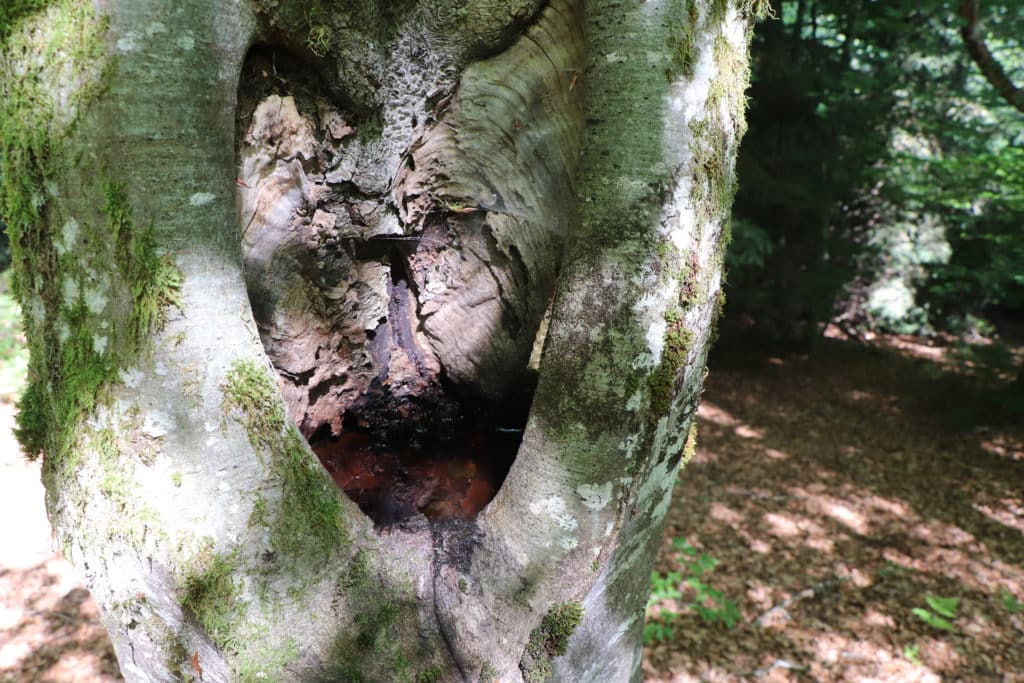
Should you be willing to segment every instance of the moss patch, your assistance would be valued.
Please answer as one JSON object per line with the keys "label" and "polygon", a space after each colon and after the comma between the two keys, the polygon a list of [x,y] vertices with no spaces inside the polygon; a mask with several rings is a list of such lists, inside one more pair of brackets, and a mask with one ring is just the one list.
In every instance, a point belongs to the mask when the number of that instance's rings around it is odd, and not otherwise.
{"label": "moss patch", "polygon": [[284,438],[284,448],[273,464],[273,471],[282,483],[283,493],[279,512],[271,521],[272,540],[275,548],[290,557],[306,556],[311,560],[327,558],[331,550],[348,545],[349,540],[335,486],[325,475],[317,462],[313,459],[304,439],[293,426],[289,426]]}
{"label": "moss patch", "polygon": [[272,510],[265,499],[257,500],[249,521],[251,525],[269,526],[274,551],[290,561],[304,560],[315,563],[329,559],[333,552],[349,544],[348,532],[336,489],[310,451],[305,440],[294,426],[288,424],[276,385],[266,368],[249,359],[232,364],[221,386],[223,395],[222,406],[225,413],[243,425],[254,448],[270,455],[272,477],[281,487],[281,497]]}
{"label": "moss patch", "polygon": [[442,676],[442,669],[438,666],[433,666],[428,668],[420,670],[416,675],[415,679],[415,683],[440,683]]}
{"label": "moss patch", "polygon": [[538,565],[532,565],[519,577],[520,583],[512,597],[513,602],[518,605],[524,607],[529,607],[529,600],[533,597],[537,590],[542,572],[542,568]]}
{"label": "moss patch", "polygon": [[113,182],[102,174],[101,179],[104,213],[107,219],[107,226],[114,241],[116,262],[130,285],[135,308],[128,322],[130,339],[138,341],[146,339],[150,333],[161,328],[166,322],[168,311],[172,305],[180,310],[182,305],[179,293],[182,282],[182,274],[168,255],[159,255],[152,225],[136,228],[125,185]]}
{"label": "moss patch", "polygon": [[37,11],[49,4],[51,0],[6,0],[0,7],[0,45],[7,35],[20,19]]}
{"label": "moss patch", "polygon": [[215,553],[210,542],[192,561],[191,568],[180,584],[180,603],[219,648],[227,655],[233,680],[245,681],[276,680],[285,667],[295,660],[298,654],[298,645],[294,638],[272,639],[265,617],[250,613],[248,602],[242,596],[242,576],[245,571],[240,560],[240,548],[224,553]]}
{"label": "moss patch", "polygon": [[[21,400],[17,434],[29,458],[46,453],[49,473],[55,471],[79,432],[81,420],[105,399],[105,390],[146,346],[148,336],[162,324],[167,305],[176,302],[181,276],[168,257],[158,255],[151,226],[138,226],[124,188],[110,180],[102,169],[84,168],[93,159],[75,147],[79,116],[102,93],[113,66],[105,47],[106,20],[95,12],[93,3],[70,0],[4,2],[0,15],[0,61],[7,76],[0,84],[0,209],[7,223],[11,243],[14,289],[22,305],[30,354],[29,384]],[[63,198],[60,190],[72,184],[73,197]]]}
{"label": "moss patch", "polygon": [[672,27],[666,43],[671,52],[671,68],[666,69],[666,76],[670,81],[679,76],[692,80],[698,56],[697,51],[695,33],[699,19],[699,11],[695,0],[685,0],[684,14],[686,18],[684,23]]}
{"label": "moss patch", "polygon": [[520,663],[524,678],[528,683],[541,683],[551,678],[553,672],[552,659],[566,654],[569,638],[582,620],[584,612],[581,604],[577,600],[555,604],[544,617],[540,625],[532,631],[523,657]]}
{"label": "moss patch", "polygon": [[286,426],[286,418],[277,387],[265,368],[252,360],[234,362],[221,385],[222,395],[222,409],[240,422],[245,428],[251,443],[256,449],[270,449],[279,444]]}
{"label": "moss patch", "polygon": [[680,369],[685,367],[693,340],[693,333],[686,328],[682,309],[674,308],[666,312],[665,319],[667,324],[661,361],[648,377],[648,386],[651,397],[651,418],[653,422],[667,414],[671,406],[671,402],[676,392],[676,384]]}
{"label": "moss patch", "polygon": [[245,606],[238,600],[239,588],[234,581],[237,568],[236,554],[225,555],[217,554],[206,548],[193,563],[194,570],[186,576],[183,583],[181,603],[193,616],[215,643],[223,650],[236,650],[239,644],[236,637],[238,626],[244,616]]}

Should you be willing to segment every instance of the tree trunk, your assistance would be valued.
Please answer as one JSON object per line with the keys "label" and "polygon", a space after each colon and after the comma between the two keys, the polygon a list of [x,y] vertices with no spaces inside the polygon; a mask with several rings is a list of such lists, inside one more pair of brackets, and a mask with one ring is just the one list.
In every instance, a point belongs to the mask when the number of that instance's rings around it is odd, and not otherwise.
{"label": "tree trunk", "polygon": [[[51,0],[0,13],[3,205],[33,361],[18,428],[27,453],[43,455],[50,519],[65,554],[81,571],[98,604],[127,680],[628,681],[640,676],[641,632],[649,575],[701,388],[712,325],[721,304],[721,273],[746,83],[750,14],[765,7],[761,1],[408,0],[347,2]],[[484,510],[420,496],[431,487],[405,470],[408,491],[355,486],[347,470],[357,453],[380,470],[386,449],[457,448],[477,430],[490,450],[524,404],[530,406],[513,464]],[[490,468],[497,456],[477,453],[468,467]]]}

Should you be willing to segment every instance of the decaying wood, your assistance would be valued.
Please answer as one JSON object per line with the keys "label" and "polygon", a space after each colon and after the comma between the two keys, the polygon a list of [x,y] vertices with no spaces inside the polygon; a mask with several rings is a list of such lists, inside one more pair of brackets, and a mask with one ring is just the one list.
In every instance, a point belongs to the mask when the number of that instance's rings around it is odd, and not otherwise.
{"label": "decaying wood", "polygon": [[239,147],[238,187],[247,282],[264,345],[279,372],[291,414],[306,435],[340,433],[346,412],[358,421],[421,420],[452,410],[448,393],[499,401],[533,386],[527,365],[540,321],[549,300],[567,232],[581,127],[581,93],[571,77],[582,69],[583,43],[579,19],[557,5],[504,53],[469,66],[451,92],[432,92],[433,108],[382,144],[353,123],[358,117],[331,103],[329,91],[316,95],[281,76],[262,76],[278,91],[255,102]]}

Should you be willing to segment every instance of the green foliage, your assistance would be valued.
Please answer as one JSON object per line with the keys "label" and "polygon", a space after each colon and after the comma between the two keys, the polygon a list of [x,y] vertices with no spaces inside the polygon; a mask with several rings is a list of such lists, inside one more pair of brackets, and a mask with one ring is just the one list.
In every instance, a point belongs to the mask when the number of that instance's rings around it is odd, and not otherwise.
{"label": "green foliage", "polygon": [[[693,600],[680,606],[694,610],[705,623],[723,623],[727,628],[731,628],[741,621],[742,617],[737,605],[725,597],[724,593],[713,588],[704,580],[705,575],[711,573],[718,564],[718,560],[705,553],[701,553],[684,539],[675,538],[672,542],[672,549],[681,555],[680,560],[683,571],[672,571],[662,574],[654,570],[651,574],[651,592],[647,605],[649,609],[666,600],[682,601],[684,595],[680,588],[684,584],[694,591]],[[648,644],[670,640],[674,637],[674,625],[681,617],[680,612],[662,608],[655,619],[644,624],[643,641]]]}
{"label": "green foliage", "polygon": [[746,269],[760,269],[764,267],[768,258],[776,248],[772,240],[769,232],[753,221],[740,219],[732,220],[731,240],[726,261],[727,268],[729,272]]}
{"label": "green foliage", "polygon": [[1003,606],[1011,613],[1015,613],[1024,612],[1024,602],[1017,600],[1015,596],[1007,590],[1003,589],[1000,595],[1000,599]]}
{"label": "green foliage", "polygon": [[927,595],[926,602],[931,609],[940,615],[952,619],[956,617],[958,608],[959,598],[948,598],[939,596]]}
{"label": "green foliage", "polygon": [[[736,236],[729,258],[731,311],[753,319],[762,333],[787,341],[812,341],[835,312],[837,297],[844,303],[843,317],[863,328],[912,333],[955,328],[967,315],[980,316],[993,309],[1024,311],[1024,236],[1019,229],[1024,211],[1024,133],[1019,113],[1004,103],[976,69],[961,41],[955,1],[860,3],[825,0],[780,2],[781,21],[764,24],[755,37],[749,130],[739,157],[740,190],[735,204]],[[996,2],[983,5],[990,22],[988,44],[1010,74],[1024,66],[1024,17],[1013,2]]]}
{"label": "green foliage", "polygon": [[903,653],[904,657],[913,664],[919,666],[923,665],[919,657],[920,650],[920,646],[916,644],[905,646]]}
{"label": "green foliage", "polygon": [[949,632],[956,632],[956,627],[949,621],[956,618],[958,609],[959,599],[954,597],[949,598],[931,595],[926,595],[925,600],[930,609],[918,608],[912,609],[912,613],[933,628]]}

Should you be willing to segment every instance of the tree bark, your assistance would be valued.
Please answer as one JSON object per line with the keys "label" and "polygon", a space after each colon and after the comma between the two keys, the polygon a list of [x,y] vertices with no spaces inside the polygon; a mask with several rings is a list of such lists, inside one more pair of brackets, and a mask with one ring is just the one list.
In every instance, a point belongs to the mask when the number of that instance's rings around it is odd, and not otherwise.
{"label": "tree bark", "polygon": [[[43,455],[50,518],[63,550],[87,580],[128,680],[627,681],[640,677],[641,633],[649,576],[701,388],[714,319],[721,305],[721,273],[743,110],[751,13],[761,2],[714,0],[496,2],[492,0],[328,3],[56,0],[0,25],[3,205],[32,356],[29,388],[21,404],[20,437],[28,452]],[[345,432],[344,414],[437,424],[452,394],[499,401],[535,381],[527,365],[546,309],[550,316],[529,416],[515,462],[495,498],[473,519],[430,521],[420,515],[381,529],[332,482],[303,437]]]}

